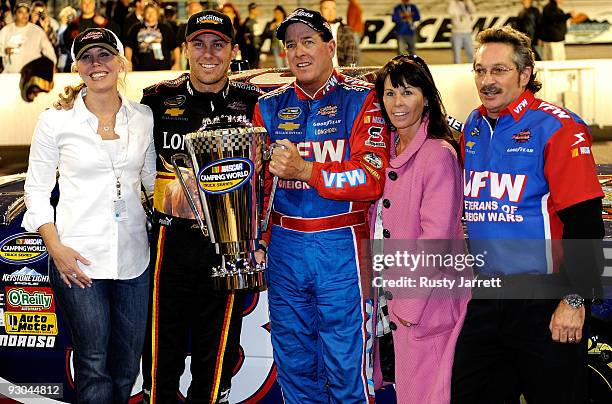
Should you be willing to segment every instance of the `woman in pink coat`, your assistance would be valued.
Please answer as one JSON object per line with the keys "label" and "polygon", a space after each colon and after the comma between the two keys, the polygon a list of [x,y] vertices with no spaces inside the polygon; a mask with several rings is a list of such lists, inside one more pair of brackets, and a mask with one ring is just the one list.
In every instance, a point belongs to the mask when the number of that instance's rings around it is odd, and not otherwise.
{"label": "woman in pink coat", "polygon": [[[383,196],[371,209],[371,238],[383,240],[384,252],[390,254],[419,246],[419,253],[424,245],[439,249],[441,244],[422,240],[455,240],[454,253],[463,253],[463,234],[460,220],[462,212],[462,172],[456,144],[452,137],[440,96],[425,62],[416,55],[397,57],[387,63],[377,75],[376,88],[384,117],[392,130],[389,165],[386,171],[386,181]],[[404,289],[385,289],[389,319],[388,325],[392,332],[395,355],[395,386],[398,403],[441,404],[450,402],[450,382],[455,343],[462,325],[468,298],[456,294],[456,286],[452,290],[447,287]],[[428,277],[451,278],[458,275],[451,269],[449,274],[439,271],[430,271]],[[385,278],[394,277],[392,270]]]}

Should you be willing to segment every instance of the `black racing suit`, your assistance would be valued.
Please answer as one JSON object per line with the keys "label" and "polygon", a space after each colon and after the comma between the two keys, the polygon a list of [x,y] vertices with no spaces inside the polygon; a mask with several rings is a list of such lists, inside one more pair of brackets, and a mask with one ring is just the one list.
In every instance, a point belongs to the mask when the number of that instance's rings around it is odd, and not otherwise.
{"label": "black racing suit", "polygon": [[191,341],[191,367],[192,381],[187,394],[187,402],[207,403],[228,402],[232,373],[238,361],[243,302],[243,294],[217,291],[212,288],[210,277],[211,268],[220,264],[220,260],[208,238],[201,233],[171,166],[171,155],[178,153],[187,153],[183,139],[186,134],[198,130],[205,119],[226,115],[251,119],[255,103],[260,93],[257,88],[243,83],[229,82],[219,93],[200,93],[191,86],[190,75],[186,73],[174,80],[165,81],[146,88],[141,102],[152,109],[155,121],[154,130],[155,149],[158,155],[154,200],[155,213],[158,219],[152,251],[155,255],[150,306],[150,322],[143,360],[145,400],[154,403],[176,403],[180,377],[184,371],[188,342]]}

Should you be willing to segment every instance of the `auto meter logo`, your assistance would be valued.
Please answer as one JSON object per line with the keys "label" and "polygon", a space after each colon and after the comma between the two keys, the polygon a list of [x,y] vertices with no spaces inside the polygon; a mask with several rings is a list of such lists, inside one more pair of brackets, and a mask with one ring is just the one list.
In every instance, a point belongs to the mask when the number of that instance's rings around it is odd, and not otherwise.
{"label": "auto meter logo", "polygon": [[240,188],[252,177],[254,170],[254,165],[250,160],[243,158],[226,158],[214,162],[201,169],[198,175],[198,182],[201,189],[208,194],[224,194]]}
{"label": "auto meter logo", "polygon": [[31,263],[46,258],[48,253],[41,237],[36,233],[18,233],[20,234],[13,235],[5,239],[0,242],[0,261],[5,263],[21,265]]}

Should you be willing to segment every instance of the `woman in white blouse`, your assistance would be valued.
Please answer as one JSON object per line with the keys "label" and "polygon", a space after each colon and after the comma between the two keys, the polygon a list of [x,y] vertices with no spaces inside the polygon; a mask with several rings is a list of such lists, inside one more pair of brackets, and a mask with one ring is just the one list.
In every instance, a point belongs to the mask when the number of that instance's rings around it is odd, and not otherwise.
{"label": "woman in white blouse", "polygon": [[[153,190],[155,171],[155,154],[153,142],[153,116],[149,108],[121,97],[117,87],[123,85],[126,67],[122,44],[111,31],[100,28],[86,30],[77,36],[72,46],[73,68],[84,82],[75,87],[67,87],[65,99],[74,106],[68,110],[49,109],[41,114],[32,141],[25,189],[27,210],[23,222],[25,229],[40,232],[51,257],[49,274],[55,295],[72,338],[77,399],[81,403],[127,402],[135,379],[138,374],[147,317],[149,248],[146,230],[146,217],[141,204],[140,189],[141,181],[149,192]],[[56,170],[59,174],[60,199],[55,212],[50,204],[50,194],[56,183]]]}

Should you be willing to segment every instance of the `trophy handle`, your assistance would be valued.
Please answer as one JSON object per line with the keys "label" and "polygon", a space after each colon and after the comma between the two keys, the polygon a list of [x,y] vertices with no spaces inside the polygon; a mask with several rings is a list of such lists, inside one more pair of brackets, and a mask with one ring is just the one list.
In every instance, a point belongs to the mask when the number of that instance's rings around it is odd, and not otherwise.
{"label": "trophy handle", "polygon": [[[274,175],[272,182],[272,187],[268,204],[264,219],[263,218],[261,228],[262,232],[266,232],[268,228],[272,208],[276,190],[278,183],[278,176]],[[264,161],[267,161],[271,159],[273,152],[275,148],[287,149],[287,147],[281,144],[272,143],[267,150],[264,150],[263,157]]]}
{"label": "trophy handle", "polygon": [[194,201],[185,181],[182,175],[180,168],[177,163],[179,161],[183,161],[185,165],[193,171],[193,167],[189,157],[183,153],[179,153],[171,156],[171,162],[173,166],[187,200],[190,207],[193,212],[199,226],[203,234],[207,234],[208,232],[198,211]]}

